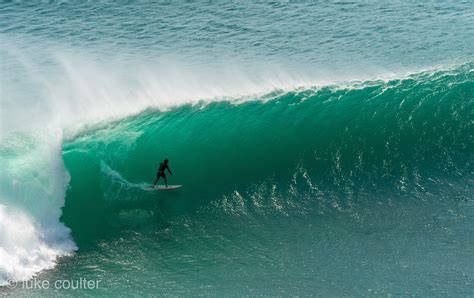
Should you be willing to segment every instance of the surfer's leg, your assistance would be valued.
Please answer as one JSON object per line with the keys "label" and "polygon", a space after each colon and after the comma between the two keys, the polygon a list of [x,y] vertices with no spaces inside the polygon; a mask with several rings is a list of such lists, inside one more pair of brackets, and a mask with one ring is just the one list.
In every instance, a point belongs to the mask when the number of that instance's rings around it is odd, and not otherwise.
{"label": "surfer's leg", "polygon": [[166,189],[168,187],[167,180],[166,176],[164,176],[164,182],[165,180]]}
{"label": "surfer's leg", "polygon": [[160,177],[161,176],[157,176],[157,177],[153,185],[154,188],[155,186],[158,181]]}

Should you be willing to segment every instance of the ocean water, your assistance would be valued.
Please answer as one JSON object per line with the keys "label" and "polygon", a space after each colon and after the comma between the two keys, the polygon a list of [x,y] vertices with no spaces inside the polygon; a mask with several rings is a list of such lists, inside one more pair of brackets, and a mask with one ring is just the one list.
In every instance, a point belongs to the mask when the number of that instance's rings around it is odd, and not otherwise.
{"label": "ocean water", "polygon": [[[474,296],[474,19],[472,2],[382,3],[359,2],[235,3],[25,3],[5,2],[0,5],[0,295],[64,295],[281,296],[363,296],[367,295]],[[168,157],[173,176],[168,175],[169,183],[185,185],[175,191],[145,191],[143,186],[154,181],[158,163]]]}

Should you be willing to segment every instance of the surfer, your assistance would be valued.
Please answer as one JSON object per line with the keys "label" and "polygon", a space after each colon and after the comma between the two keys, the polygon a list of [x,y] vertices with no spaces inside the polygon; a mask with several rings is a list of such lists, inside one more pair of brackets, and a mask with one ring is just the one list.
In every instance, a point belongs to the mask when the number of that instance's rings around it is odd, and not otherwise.
{"label": "surfer", "polygon": [[157,173],[157,177],[153,185],[152,184],[153,189],[160,178],[161,177],[163,177],[165,182],[166,187],[168,187],[167,180],[165,173],[165,170],[169,170],[167,171],[172,175],[173,175],[168,166],[168,159],[165,159],[163,163],[160,163]]}

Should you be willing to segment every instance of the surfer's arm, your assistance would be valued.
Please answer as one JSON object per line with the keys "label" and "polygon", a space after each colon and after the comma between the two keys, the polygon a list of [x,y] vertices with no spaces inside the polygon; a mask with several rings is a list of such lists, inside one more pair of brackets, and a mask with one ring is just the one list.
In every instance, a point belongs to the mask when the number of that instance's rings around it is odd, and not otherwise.
{"label": "surfer's arm", "polygon": [[173,175],[171,171],[167,165],[166,168],[171,175]]}

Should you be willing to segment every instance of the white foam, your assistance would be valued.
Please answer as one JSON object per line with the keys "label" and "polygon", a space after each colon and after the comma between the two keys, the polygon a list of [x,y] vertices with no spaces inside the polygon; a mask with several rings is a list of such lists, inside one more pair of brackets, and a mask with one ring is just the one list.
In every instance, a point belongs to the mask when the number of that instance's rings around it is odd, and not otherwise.
{"label": "white foam", "polygon": [[22,134],[4,138],[0,147],[0,196],[0,285],[5,285],[8,280],[15,281],[27,280],[39,271],[53,267],[57,257],[69,254],[77,248],[70,236],[70,230],[60,223],[61,208],[64,203],[64,196],[69,179],[61,158],[59,136],[49,133],[37,133],[36,135],[28,134]]}
{"label": "white foam", "polygon": [[52,268],[55,264],[57,257],[67,255],[77,248],[69,236],[69,231],[65,226],[54,224],[50,226],[37,223],[34,219],[27,215],[22,211],[0,204],[0,286],[5,285],[10,281],[23,281],[31,278],[39,271]]}

